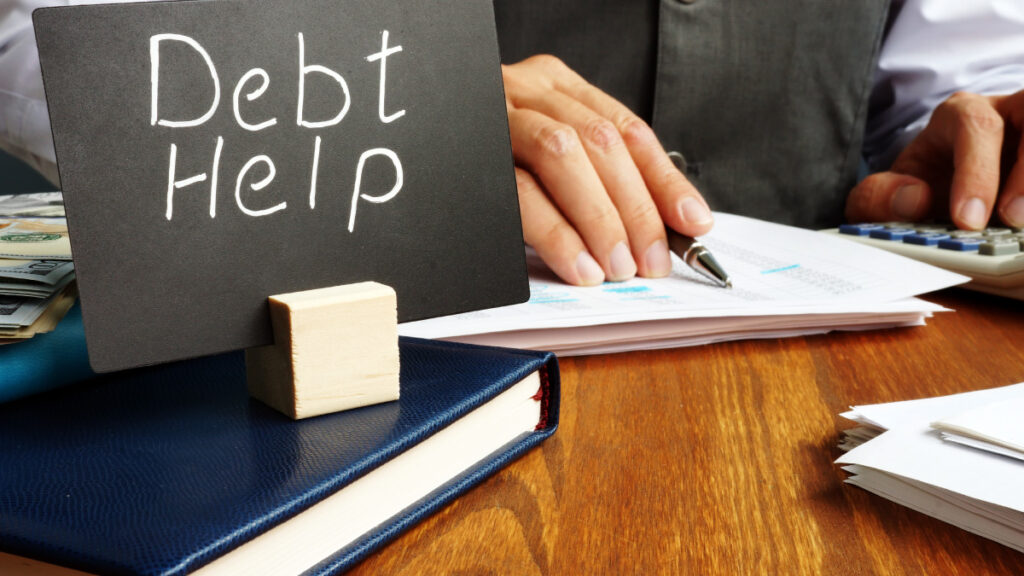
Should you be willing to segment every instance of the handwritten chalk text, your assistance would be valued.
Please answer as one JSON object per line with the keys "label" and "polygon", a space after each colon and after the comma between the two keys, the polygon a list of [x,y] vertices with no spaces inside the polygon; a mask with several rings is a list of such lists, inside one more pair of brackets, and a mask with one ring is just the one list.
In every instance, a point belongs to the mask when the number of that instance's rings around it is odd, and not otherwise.
{"label": "handwritten chalk text", "polygon": [[[221,100],[221,78],[213,58],[198,40],[185,35],[167,33],[152,35],[149,47],[151,78],[150,125],[177,130],[201,127],[217,114]],[[325,65],[307,62],[305,35],[301,32],[296,35],[298,49],[295,126],[312,131],[338,126],[350,111],[352,96],[349,85],[341,73]],[[194,53],[196,66],[204,67],[202,78],[208,73],[211,90],[209,106],[198,106],[203,112],[193,117],[168,118],[160,111],[161,47],[174,42]],[[354,232],[358,202],[382,204],[393,199],[402,190],[404,175],[401,160],[393,150],[378,146],[364,151],[356,161],[347,229]],[[169,152],[165,218],[173,221],[175,193],[184,189],[207,189],[209,193],[209,216],[216,219],[217,198],[222,156],[226,145],[224,134],[215,137],[209,171],[179,175],[185,169],[178,167],[179,147],[177,143],[170,143]],[[287,201],[261,203],[249,197],[249,192],[258,192],[271,186],[277,174],[275,163],[268,154],[256,154],[245,163],[234,178],[234,199],[239,212],[250,217],[264,217],[288,209]],[[279,126],[277,116],[257,114],[244,106],[263,97],[271,85],[271,76],[264,68],[254,67],[242,74],[231,91],[231,112],[234,124],[247,132],[260,132]],[[401,52],[403,46],[389,46],[389,31],[383,30],[380,50],[365,57],[366,63],[378,63],[377,115],[380,123],[389,125],[407,114],[405,108],[386,113],[387,59]],[[377,155],[388,160],[394,175],[394,184],[388,192],[378,195],[363,192],[361,188],[369,160]],[[315,83],[319,90],[331,90],[337,108],[323,118],[308,118],[306,108],[307,78],[315,75],[322,77]],[[317,184],[323,140],[320,134],[313,134],[309,178],[309,209],[316,209]],[[207,147],[210,141],[199,142],[193,137],[186,140],[192,146]],[[374,161],[373,165],[377,170],[389,163]],[[176,93],[201,93],[195,89]]]}

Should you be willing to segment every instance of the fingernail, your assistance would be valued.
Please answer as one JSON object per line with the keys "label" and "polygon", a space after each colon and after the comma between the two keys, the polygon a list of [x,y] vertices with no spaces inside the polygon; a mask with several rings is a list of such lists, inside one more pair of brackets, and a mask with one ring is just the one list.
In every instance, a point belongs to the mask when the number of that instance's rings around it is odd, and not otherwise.
{"label": "fingernail", "polygon": [[896,191],[893,197],[891,207],[894,214],[898,219],[902,219],[909,220],[917,218],[921,210],[921,204],[924,198],[925,187],[920,184],[909,184],[901,187]]}
{"label": "fingernail", "polygon": [[1024,225],[1024,197],[1018,197],[1009,203],[1002,211],[1002,218],[1007,225],[1018,227]]}
{"label": "fingernail", "polygon": [[984,202],[979,198],[975,197],[969,199],[961,205],[958,214],[959,219],[963,224],[972,229],[980,229],[984,227],[986,223],[986,208]]}
{"label": "fingernail", "polygon": [[611,277],[608,280],[617,281],[625,280],[635,276],[637,269],[629,249],[625,242],[620,242],[614,248],[610,256]]}
{"label": "fingernail", "polygon": [[658,240],[649,246],[644,257],[647,275],[653,277],[658,277],[667,276],[671,271],[671,260],[666,242],[662,240]]}
{"label": "fingernail", "polygon": [[680,206],[680,212],[684,221],[689,224],[706,224],[712,222],[713,218],[711,212],[705,204],[697,198],[691,196],[683,200]]}
{"label": "fingernail", "polygon": [[583,251],[578,254],[576,261],[576,268],[579,278],[581,285],[596,285],[604,282],[604,272],[600,266],[588,252]]}

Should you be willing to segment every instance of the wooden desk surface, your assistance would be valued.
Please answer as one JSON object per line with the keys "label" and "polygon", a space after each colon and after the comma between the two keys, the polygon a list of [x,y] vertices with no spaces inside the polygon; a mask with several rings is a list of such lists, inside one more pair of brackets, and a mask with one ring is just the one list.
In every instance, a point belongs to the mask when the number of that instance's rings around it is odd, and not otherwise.
{"label": "wooden desk surface", "polygon": [[353,574],[852,574],[1024,574],[1024,555],[843,483],[846,473],[834,464],[841,430],[852,425],[837,415],[849,406],[948,394],[1024,381],[1024,304],[953,289],[928,298],[959,311],[931,319],[925,327],[773,340],[737,342],[694,348],[562,360],[561,429],[542,445],[357,566]]}

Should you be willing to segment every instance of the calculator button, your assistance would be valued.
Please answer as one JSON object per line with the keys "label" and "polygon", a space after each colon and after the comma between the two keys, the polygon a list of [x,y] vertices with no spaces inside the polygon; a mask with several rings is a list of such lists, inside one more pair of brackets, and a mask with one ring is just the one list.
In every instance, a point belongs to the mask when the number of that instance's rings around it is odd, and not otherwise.
{"label": "calculator button", "polygon": [[950,234],[953,239],[980,238],[982,237],[982,233],[978,231],[958,230],[950,233]]}
{"label": "calculator button", "polygon": [[1007,236],[1012,234],[1012,231],[1008,228],[988,228],[982,231],[984,236],[989,237],[994,237]]}
{"label": "calculator button", "polygon": [[912,229],[914,226],[914,224],[909,222],[886,222],[881,225],[887,229]]}
{"label": "calculator button", "polygon": [[977,251],[983,242],[983,240],[979,238],[960,238],[952,237],[952,238],[940,241],[938,245],[939,248],[944,249],[964,252],[969,251]]}
{"label": "calculator button", "polygon": [[883,229],[871,230],[869,234],[870,237],[876,239],[901,241],[906,236],[916,233],[913,229],[907,228],[885,228]]}
{"label": "calculator button", "polygon": [[1011,237],[998,237],[982,243],[979,247],[979,253],[984,255],[1001,256],[1001,255],[1016,254],[1020,252],[1020,246],[1018,241]]}
{"label": "calculator button", "polygon": [[868,236],[872,230],[881,229],[884,227],[880,224],[866,223],[859,223],[857,224],[846,224],[840,225],[839,230],[841,234],[860,236]]}
{"label": "calculator button", "polygon": [[903,238],[904,243],[922,246],[936,246],[942,240],[950,239],[950,235],[944,232],[927,232],[923,233],[919,232],[917,233],[908,235]]}
{"label": "calculator button", "polygon": [[948,226],[932,225],[921,225],[914,228],[919,234],[934,233],[939,233],[946,234],[952,229]]}

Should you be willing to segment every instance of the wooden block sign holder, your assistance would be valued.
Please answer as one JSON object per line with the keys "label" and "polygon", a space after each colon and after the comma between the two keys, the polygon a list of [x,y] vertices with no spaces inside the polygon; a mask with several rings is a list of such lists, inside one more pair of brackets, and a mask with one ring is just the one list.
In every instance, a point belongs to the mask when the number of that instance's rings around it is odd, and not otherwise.
{"label": "wooden block sign holder", "polygon": [[268,299],[275,344],[246,349],[247,385],[252,396],[294,419],[300,419],[399,399],[399,361],[397,327],[397,296],[391,287],[374,282],[357,283],[272,296]]}

